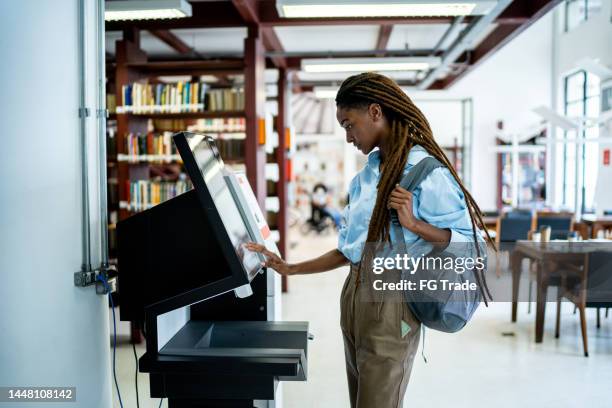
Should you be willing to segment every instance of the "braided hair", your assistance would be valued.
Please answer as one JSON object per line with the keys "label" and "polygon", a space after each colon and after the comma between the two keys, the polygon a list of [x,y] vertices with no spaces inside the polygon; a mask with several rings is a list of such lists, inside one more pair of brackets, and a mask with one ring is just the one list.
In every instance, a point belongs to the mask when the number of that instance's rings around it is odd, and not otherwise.
{"label": "braided hair", "polygon": [[[481,210],[463,183],[442,149],[434,139],[430,125],[422,112],[391,78],[376,73],[368,72],[351,76],[343,82],[336,96],[336,106],[342,108],[365,108],[373,103],[380,104],[383,113],[390,125],[391,131],[386,142],[391,148],[385,155],[384,159],[385,163],[377,187],[377,195],[374,209],[370,220],[366,242],[374,243],[390,242],[390,216],[386,203],[396,184],[400,182],[409,152],[414,145],[419,144],[430,154],[447,167],[458,184],[464,195],[471,220],[473,236],[478,251],[477,230],[477,223],[483,225]],[[488,241],[493,243],[489,233],[485,230]]]}

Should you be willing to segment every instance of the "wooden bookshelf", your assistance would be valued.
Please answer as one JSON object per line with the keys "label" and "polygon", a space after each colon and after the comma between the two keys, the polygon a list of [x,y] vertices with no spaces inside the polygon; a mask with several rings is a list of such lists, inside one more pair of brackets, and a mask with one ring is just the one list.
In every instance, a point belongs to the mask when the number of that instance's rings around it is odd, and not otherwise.
{"label": "wooden bookshelf", "polygon": [[193,112],[161,113],[117,113],[118,116],[127,116],[144,117],[150,119],[197,119],[220,118],[239,118],[247,116],[244,111],[204,111],[202,112]]}
{"label": "wooden bookshelf", "polygon": [[[240,73],[244,75],[244,110],[218,111],[157,112],[153,113],[118,112],[110,114],[108,119],[116,122],[115,151],[109,151],[109,172],[117,182],[108,187],[115,190],[108,195],[116,197],[113,202],[109,201],[109,211],[117,211],[117,222],[133,215],[135,208],[130,204],[129,189],[130,182],[149,179],[152,167],[181,166],[180,160],[173,157],[152,158],[148,155],[139,155],[135,157],[128,157],[126,138],[128,134],[147,134],[149,120],[166,119],[178,119],[192,122],[199,119],[232,118],[244,118],[244,129],[228,131],[219,130],[203,131],[207,133],[243,134],[244,158],[224,160],[226,164],[244,166],[250,183],[260,206],[265,211],[266,190],[265,173],[265,133],[264,111],[265,91],[263,73],[265,66],[265,57],[260,37],[249,35],[245,40],[245,58],[237,60],[215,61],[162,61],[150,62],[139,46],[139,30],[125,30],[122,40],[116,42],[116,60],[111,66],[113,71],[108,77],[114,79],[106,91],[116,94],[116,105],[119,111],[124,105],[122,89],[129,84],[145,80],[155,84],[157,76],[188,75],[199,80],[199,76],[207,74],[223,75]],[[132,327],[132,342],[141,342],[139,329]],[[178,131],[187,129],[173,129],[170,131]],[[112,234],[117,228],[111,228]],[[280,234],[281,241],[285,238]]]}

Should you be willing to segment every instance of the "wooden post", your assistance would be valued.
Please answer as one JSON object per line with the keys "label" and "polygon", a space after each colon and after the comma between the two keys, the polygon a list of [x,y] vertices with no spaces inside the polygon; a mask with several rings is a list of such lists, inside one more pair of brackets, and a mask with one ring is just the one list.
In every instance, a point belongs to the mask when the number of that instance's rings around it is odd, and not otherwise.
{"label": "wooden post", "polygon": [[[126,39],[116,41],[116,73],[115,77],[116,85],[116,96],[117,106],[124,106],[125,102],[123,99],[122,90],[123,86],[135,81],[139,78],[138,72],[128,67],[127,63],[141,63],[146,62],[147,58],[145,53],[140,49],[138,44],[139,34],[137,30],[131,30],[123,34]],[[126,137],[129,132],[139,133],[137,132],[145,133],[147,128],[147,122],[145,118],[124,114],[117,114],[117,153],[127,154]],[[125,162],[117,162],[117,177],[119,182],[118,189],[119,202],[128,200],[128,184],[130,180],[130,170],[129,165]],[[131,335],[131,342],[139,344],[142,340],[139,328],[135,324],[131,323],[130,327]],[[126,219],[129,215],[129,211],[119,209],[119,220]],[[136,42],[129,41],[128,39],[136,40]]]}
{"label": "wooden post", "polygon": [[[116,85],[116,96],[117,106],[125,106],[122,93],[123,86],[134,82],[139,79],[139,73],[127,65],[130,63],[143,63],[147,61],[147,55],[140,49],[138,44],[124,39],[116,41],[116,73],[115,77]],[[123,154],[127,154],[126,138],[128,133],[146,133],[147,127],[147,122],[146,118],[133,115],[121,114],[117,114],[117,133],[116,137],[117,149],[117,153]],[[128,185],[130,178],[130,170],[129,165],[125,162],[117,162],[118,193],[119,201],[128,201]],[[125,210],[119,210],[119,220],[123,220],[129,216],[129,211]],[[139,39],[138,35],[130,31],[128,37]]]}
{"label": "wooden post", "polygon": [[265,97],[264,71],[265,67],[265,57],[259,27],[251,26],[248,30],[248,36],[245,40],[245,69],[244,80],[246,128],[245,151],[245,161],[247,172],[247,177],[253,189],[258,202],[264,215],[266,211],[265,202],[266,195],[265,164],[266,160],[265,153],[265,124],[264,119]]}
{"label": "wooden post", "polygon": [[[277,190],[279,201],[279,207],[278,226],[280,237],[278,245],[280,253],[285,260],[287,256],[288,228],[287,221],[288,205],[287,182],[288,184],[287,166],[287,152],[289,148],[286,133],[288,128],[287,107],[288,100],[287,73],[284,68],[279,69],[277,98],[278,102],[278,113],[276,125],[276,129],[278,136],[278,146],[276,155],[276,159],[279,167],[279,179],[277,185]],[[287,276],[282,276],[282,291],[287,293],[288,287]]]}

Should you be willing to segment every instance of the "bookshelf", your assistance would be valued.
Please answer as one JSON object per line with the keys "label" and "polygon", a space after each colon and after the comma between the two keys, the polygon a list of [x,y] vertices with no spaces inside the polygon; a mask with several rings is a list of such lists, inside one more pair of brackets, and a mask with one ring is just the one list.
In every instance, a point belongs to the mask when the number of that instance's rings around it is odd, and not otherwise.
{"label": "bookshelf", "polygon": [[[167,142],[172,133],[198,126],[201,131],[217,136],[219,148],[227,165],[244,167],[261,209],[266,209],[265,150],[265,127],[264,110],[265,92],[263,74],[265,59],[260,37],[245,38],[245,58],[239,60],[183,61],[149,62],[146,54],[139,46],[139,34],[137,30],[125,30],[123,39],[116,42],[116,59],[108,76],[115,79],[107,83],[109,113],[109,124],[113,134],[109,139],[108,159],[109,193],[109,242],[116,243],[116,222],[125,219],[135,212],[141,211],[189,189],[190,184],[183,174],[180,158]],[[206,85],[198,79],[201,74],[244,74],[244,86],[230,88]],[[159,76],[190,76],[191,81],[180,84],[160,81]],[[139,329],[133,327],[131,332],[132,342],[141,342]],[[225,104],[226,98],[231,98],[231,102]],[[117,253],[111,247],[111,254]]]}

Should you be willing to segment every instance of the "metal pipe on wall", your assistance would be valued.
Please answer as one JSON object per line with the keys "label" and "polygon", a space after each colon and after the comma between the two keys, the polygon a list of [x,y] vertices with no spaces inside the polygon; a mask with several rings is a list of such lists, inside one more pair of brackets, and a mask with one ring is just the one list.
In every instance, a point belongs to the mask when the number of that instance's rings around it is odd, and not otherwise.
{"label": "metal pipe on wall", "polygon": [[89,114],[89,110],[86,106],[87,98],[86,79],[86,60],[87,54],[85,21],[86,17],[85,0],[79,0],[78,6],[79,10],[78,25],[78,42],[79,50],[78,54],[79,74],[79,132],[81,140],[81,182],[82,216],[82,265],[81,267],[83,271],[91,271],[91,257],[90,220],[88,176],[88,153],[87,132],[86,127]]}
{"label": "metal pipe on wall", "polygon": [[100,230],[101,260],[101,268],[104,269],[109,265],[108,241],[108,217],[107,188],[106,125],[107,113],[106,109],[105,62],[105,26],[104,13],[105,7],[104,0],[97,0],[96,26],[97,36],[97,54],[96,58],[97,68],[97,121],[98,141],[99,163],[99,192]]}

